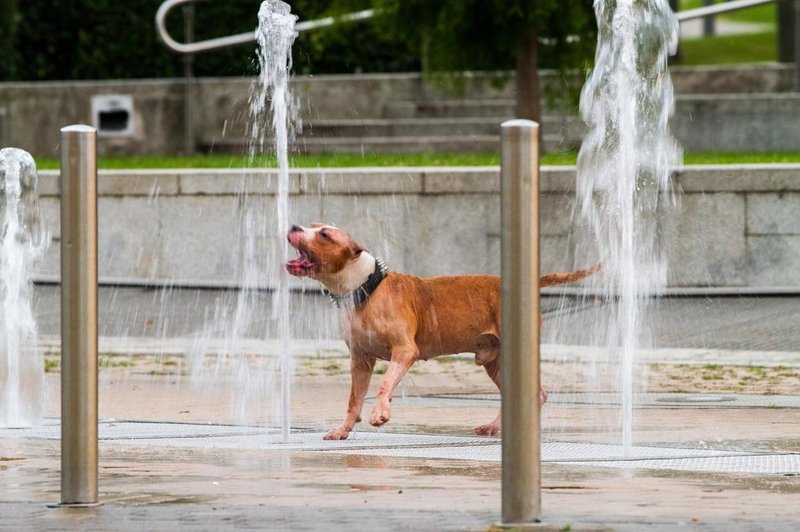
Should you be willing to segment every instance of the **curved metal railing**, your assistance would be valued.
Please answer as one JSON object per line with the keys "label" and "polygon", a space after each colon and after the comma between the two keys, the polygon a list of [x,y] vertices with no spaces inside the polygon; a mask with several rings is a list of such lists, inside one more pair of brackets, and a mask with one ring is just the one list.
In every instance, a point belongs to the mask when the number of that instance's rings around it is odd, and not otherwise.
{"label": "curved metal railing", "polygon": [[719,4],[707,6],[689,10],[677,12],[676,16],[679,22],[734,11],[769,3],[773,3],[777,0],[735,0]]}
{"label": "curved metal railing", "polygon": [[[256,41],[254,31],[189,43],[181,43],[171,37],[166,27],[166,19],[169,12],[177,6],[203,0],[167,0],[159,6],[155,18],[156,29],[159,37],[167,48],[174,52],[181,54],[195,54]],[[680,22],[775,2],[777,0],[735,0],[724,3],[679,12],[675,15]],[[295,27],[298,32],[329,26],[341,22],[352,22],[372,18],[375,13],[371,9],[352,13],[338,17],[328,17],[316,20],[299,22]]]}
{"label": "curved metal railing", "polygon": [[[156,13],[155,22],[158,36],[169,50],[181,54],[196,54],[255,41],[255,31],[189,43],[181,43],[172,38],[166,28],[166,19],[169,12],[179,5],[200,1],[202,0],[166,0],[159,7]],[[372,18],[375,11],[370,9],[352,13],[337,17],[328,17],[316,20],[299,22],[295,26],[297,33],[313,29],[330,26],[342,22],[353,22]]]}

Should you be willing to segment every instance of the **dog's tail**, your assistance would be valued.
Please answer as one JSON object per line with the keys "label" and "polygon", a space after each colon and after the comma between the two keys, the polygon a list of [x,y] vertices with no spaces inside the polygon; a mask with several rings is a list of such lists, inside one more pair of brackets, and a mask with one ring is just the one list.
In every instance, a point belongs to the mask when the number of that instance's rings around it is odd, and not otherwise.
{"label": "dog's tail", "polygon": [[545,275],[540,278],[540,287],[545,287],[576,282],[593,274],[602,269],[602,263],[598,263],[590,268],[566,272],[558,272]]}

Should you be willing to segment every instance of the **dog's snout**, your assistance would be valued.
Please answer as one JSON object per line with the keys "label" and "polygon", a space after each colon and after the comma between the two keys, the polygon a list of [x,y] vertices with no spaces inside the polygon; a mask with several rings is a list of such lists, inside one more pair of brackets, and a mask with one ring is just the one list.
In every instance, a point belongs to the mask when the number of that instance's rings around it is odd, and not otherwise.
{"label": "dog's snout", "polygon": [[305,229],[301,226],[293,224],[290,229],[286,236],[287,239],[290,244],[295,247],[304,239]]}

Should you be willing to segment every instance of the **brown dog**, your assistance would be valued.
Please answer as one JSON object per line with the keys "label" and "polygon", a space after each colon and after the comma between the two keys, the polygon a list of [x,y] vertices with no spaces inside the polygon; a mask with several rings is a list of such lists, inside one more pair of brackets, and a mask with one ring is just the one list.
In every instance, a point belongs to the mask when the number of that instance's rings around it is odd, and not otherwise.
{"label": "brown dog", "polygon": [[[500,388],[500,277],[487,275],[444,276],[425,278],[387,271],[384,266],[340,228],[315,223],[309,228],[293,226],[288,235],[289,242],[300,255],[286,264],[287,271],[294,276],[308,276],[322,283],[338,306],[346,308],[348,320],[344,333],[346,342],[351,352],[351,390],[346,417],[340,427],[327,433],[325,439],[344,440],[358,422],[375,363],[378,358],[391,362],[377,389],[377,400],[370,417],[370,424],[380,426],[389,421],[392,394],[402,377],[417,360],[465,352],[475,353],[475,362],[484,367],[492,381]],[[585,278],[600,269],[600,264],[590,269],[545,275],[539,280],[542,287],[572,282]],[[502,418],[499,414],[494,421],[474,428],[477,434],[492,435],[500,431]],[[546,401],[547,394],[541,390],[541,405]]]}

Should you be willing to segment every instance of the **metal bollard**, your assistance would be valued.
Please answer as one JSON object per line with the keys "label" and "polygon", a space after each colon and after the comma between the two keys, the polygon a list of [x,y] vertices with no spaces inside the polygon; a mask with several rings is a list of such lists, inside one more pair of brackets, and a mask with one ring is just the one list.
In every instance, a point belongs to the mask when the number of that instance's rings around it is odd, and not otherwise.
{"label": "metal bollard", "polygon": [[98,378],[97,355],[98,336],[97,319],[97,194],[96,129],[83,125],[72,125],[61,129],[61,332],[62,339],[61,422],[61,506],[92,506],[98,504]]}
{"label": "metal bollard", "polygon": [[502,123],[501,211],[502,335],[502,525],[525,525],[539,522],[541,511],[540,477],[539,356],[540,309],[539,296],[539,124],[528,120],[510,120]]}

